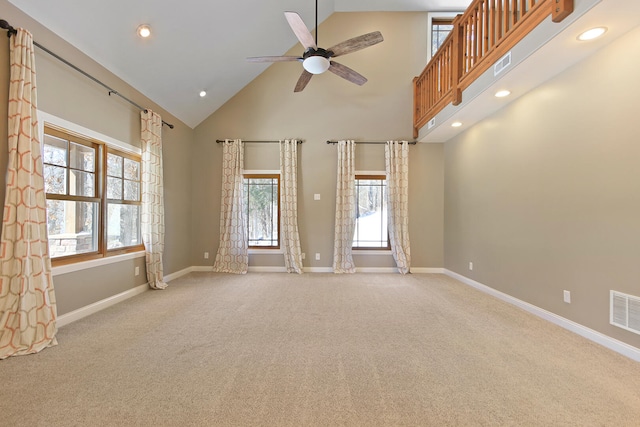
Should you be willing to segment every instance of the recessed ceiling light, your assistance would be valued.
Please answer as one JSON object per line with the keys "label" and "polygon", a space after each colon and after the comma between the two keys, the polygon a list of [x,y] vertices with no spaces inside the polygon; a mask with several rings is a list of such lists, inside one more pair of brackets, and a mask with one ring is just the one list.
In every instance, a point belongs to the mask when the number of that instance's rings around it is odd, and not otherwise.
{"label": "recessed ceiling light", "polygon": [[145,38],[149,37],[151,34],[151,30],[149,25],[145,24],[141,25],[137,28],[137,33],[140,37]]}
{"label": "recessed ceiling light", "polygon": [[200,90],[199,96],[201,97],[205,97],[207,94],[208,93],[204,90],[202,90],[201,92]]}
{"label": "recessed ceiling light", "polygon": [[462,122],[457,121],[455,122],[454,122],[450,125],[453,127],[460,127],[462,126]]}
{"label": "recessed ceiling light", "polygon": [[501,90],[495,93],[495,97],[496,97],[500,98],[508,96],[512,93],[508,90]]}
{"label": "recessed ceiling light", "polygon": [[583,41],[585,41],[592,40],[601,36],[607,31],[607,27],[597,27],[588,30],[582,33],[578,36],[578,40]]}

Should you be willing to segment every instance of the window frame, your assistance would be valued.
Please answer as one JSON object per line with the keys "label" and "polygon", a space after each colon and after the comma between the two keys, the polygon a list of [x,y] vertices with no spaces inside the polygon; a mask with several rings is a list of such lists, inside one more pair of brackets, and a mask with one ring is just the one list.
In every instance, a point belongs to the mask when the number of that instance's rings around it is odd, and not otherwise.
{"label": "window frame", "polygon": [[[385,193],[382,198],[386,198],[387,185],[386,180],[386,173],[382,172],[356,172],[355,177],[354,175],[355,186],[357,189],[357,180],[379,180],[384,182],[384,188]],[[365,252],[378,251],[385,251],[385,253],[391,250],[391,246],[388,231],[388,223],[387,226],[387,246],[353,246],[356,237],[355,232],[355,226],[354,229],[354,234],[352,242],[352,251],[361,251]],[[357,194],[356,190],[356,197],[355,204],[357,210],[358,203]],[[357,223],[357,217],[356,220]]]}
{"label": "window frame", "polygon": [[[142,239],[142,227],[141,223],[142,215],[142,161],[141,156],[137,156],[127,153],[121,151],[116,148],[111,148],[105,145],[104,146],[103,167],[104,173],[102,176],[103,180],[104,198],[104,207],[103,211],[104,217],[103,237],[104,241],[104,249],[108,255],[122,254],[142,250],[144,250],[144,245]],[[138,232],[140,239],[140,244],[108,249],[108,209],[110,203],[114,204],[139,206]],[[122,199],[108,199],[107,182],[108,175],[107,168],[107,162],[108,154],[113,154],[123,158],[122,196]],[[124,159],[136,161],[139,163],[138,197],[137,201],[126,200],[124,194],[124,184],[127,180],[124,175]]]}
{"label": "window frame", "polygon": [[[38,112],[48,118],[50,117],[54,120],[43,120],[40,129],[40,133],[43,137],[42,142],[42,151],[45,144],[44,138],[45,134],[71,142],[90,147],[95,148],[95,168],[94,197],[65,195],[50,193],[45,193],[46,200],[59,200],[97,203],[97,249],[94,251],[68,255],[52,257],[51,247],[49,249],[51,262],[53,267],[66,265],[105,258],[112,256],[144,251],[144,245],[141,238],[142,172],[142,155],[134,150],[126,150],[126,144],[122,143],[111,144],[91,134],[96,134],[83,128],[79,132],[70,128],[80,128],[70,122],[66,122],[61,119],[57,120],[45,113]],[[108,249],[107,234],[108,230],[107,221],[107,211],[109,202],[106,189],[107,169],[106,162],[108,153],[131,159],[140,162],[140,175],[139,200],[134,203],[140,206],[140,218],[139,222],[140,244],[120,248]],[[66,165],[65,169],[70,170],[70,165]],[[66,185],[68,194],[69,181]],[[59,124],[52,122],[65,122]]]}
{"label": "window frame", "polygon": [[435,52],[432,51],[433,37],[433,29],[434,23],[438,23],[440,21],[454,20],[456,16],[465,12],[465,10],[438,12],[431,12],[427,13],[427,61],[430,61],[433,56]]}
{"label": "window frame", "polygon": [[[281,251],[281,176],[280,171],[244,171],[243,176],[243,188],[245,184],[244,179],[277,179],[277,185],[277,245],[249,245],[249,206],[245,206],[247,217],[247,240],[248,250],[253,251]],[[246,203],[248,200],[248,195],[244,195],[243,201]]]}

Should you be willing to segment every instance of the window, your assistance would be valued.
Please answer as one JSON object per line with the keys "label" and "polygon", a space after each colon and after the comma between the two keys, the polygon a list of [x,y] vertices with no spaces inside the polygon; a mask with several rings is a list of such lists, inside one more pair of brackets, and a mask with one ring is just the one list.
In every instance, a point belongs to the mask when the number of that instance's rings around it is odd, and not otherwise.
{"label": "window", "polygon": [[247,216],[248,244],[249,248],[262,248],[279,249],[279,212],[280,208],[279,185],[279,174],[244,174],[244,183],[245,205]]}
{"label": "window", "polygon": [[433,19],[431,22],[431,55],[433,56],[449,34],[453,27],[453,19]]}
{"label": "window", "polygon": [[140,158],[114,150],[102,143],[61,129],[45,126],[43,154],[45,189],[47,201],[47,223],[49,238],[50,255],[54,263],[71,262],[105,256],[110,253],[141,249],[140,216],[141,205],[140,186],[141,167]]}
{"label": "window", "polygon": [[141,165],[140,160],[119,153],[107,152],[106,178],[107,182],[107,250],[139,245],[142,243],[140,229],[141,207]]}
{"label": "window", "polygon": [[449,12],[431,12],[427,14],[428,18],[427,41],[427,59],[430,60],[442,44],[453,28],[453,19],[459,14],[465,13],[462,11],[451,11]]}
{"label": "window", "polygon": [[356,224],[352,248],[356,249],[390,249],[387,225],[386,184],[386,177],[383,175],[356,175],[355,183],[356,199]]}

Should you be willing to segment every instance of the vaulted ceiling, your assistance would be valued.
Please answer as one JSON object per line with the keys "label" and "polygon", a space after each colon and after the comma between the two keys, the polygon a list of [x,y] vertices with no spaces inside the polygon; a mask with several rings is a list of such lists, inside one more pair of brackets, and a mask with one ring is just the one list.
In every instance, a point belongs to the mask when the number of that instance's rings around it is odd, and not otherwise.
{"label": "vaulted ceiling", "polygon": [[[281,55],[293,47],[297,42],[284,17],[283,11],[297,11],[310,29],[315,26],[315,2],[311,0],[182,0],[178,2],[167,0],[112,0],[100,2],[69,0],[46,1],[8,0],[14,5],[76,47],[191,127],[195,127],[263,71],[269,64],[246,63],[246,56]],[[435,11],[464,10],[471,0],[319,0],[318,22],[321,22],[334,12],[371,11]],[[142,24],[149,24],[154,32],[147,40],[136,36],[136,28]],[[361,35],[351,33],[347,27],[343,39]],[[207,97],[201,98],[198,93],[207,90]]]}

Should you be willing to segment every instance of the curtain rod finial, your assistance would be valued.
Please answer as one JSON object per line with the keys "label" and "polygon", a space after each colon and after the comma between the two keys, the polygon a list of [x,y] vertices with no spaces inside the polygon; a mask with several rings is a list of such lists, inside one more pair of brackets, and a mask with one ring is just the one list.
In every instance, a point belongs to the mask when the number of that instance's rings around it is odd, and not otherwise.
{"label": "curtain rod finial", "polygon": [[0,20],[0,28],[4,29],[8,31],[7,35],[8,35],[9,38],[12,34],[13,35],[17,34],[17,30],[13,27],[5,20],[1,19],[3,20]]}

